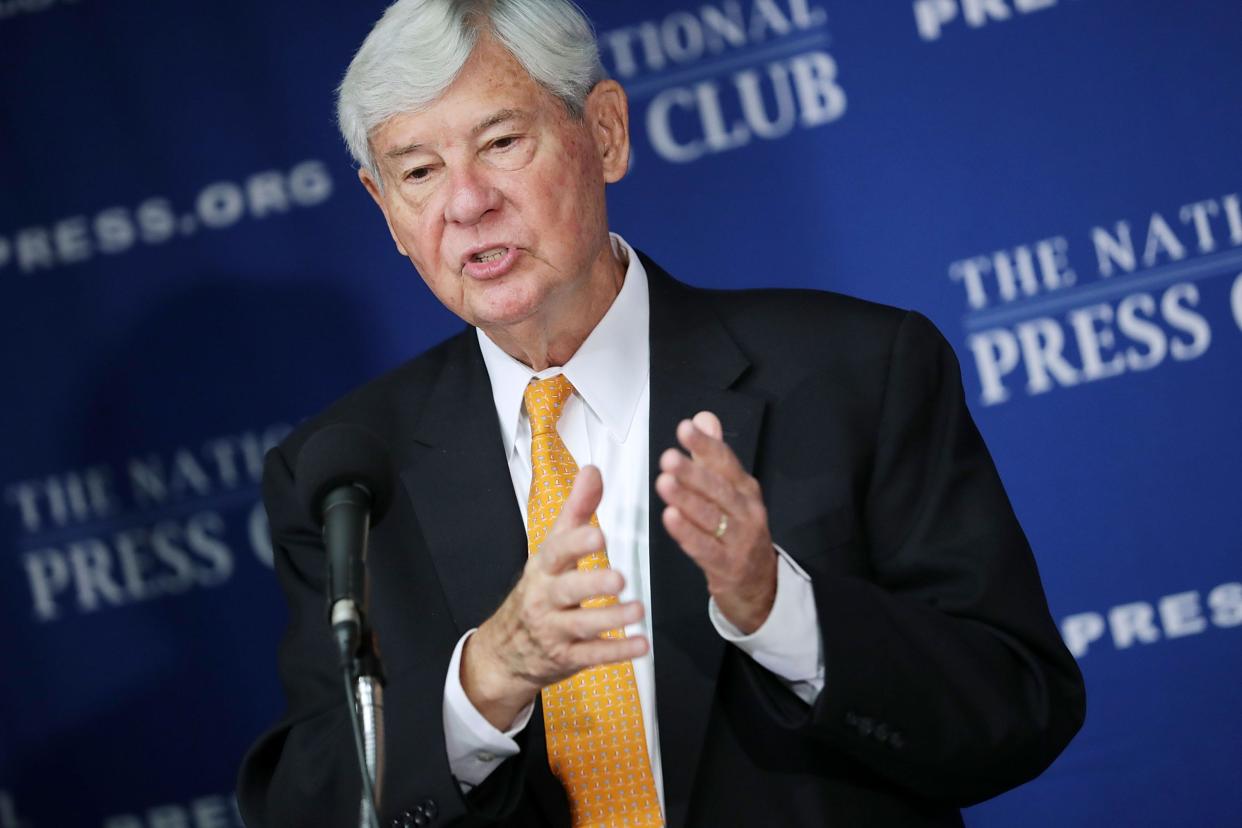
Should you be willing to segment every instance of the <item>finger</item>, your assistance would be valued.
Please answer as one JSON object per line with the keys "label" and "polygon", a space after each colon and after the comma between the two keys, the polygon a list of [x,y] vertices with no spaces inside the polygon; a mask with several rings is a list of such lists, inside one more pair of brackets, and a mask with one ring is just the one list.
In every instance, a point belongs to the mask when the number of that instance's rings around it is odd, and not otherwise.
{"label": "finger", "polygon": [[605,596],[618,596],[624,588],[625,580],[620,573],[612,569],[600,569],[583,571],[573,570],[557,576],[552,586],[554,605],[560,608],[578,607],[584,600]]}
{"label": "finger", "polygon": [[544,573],[553,574],[564,572],[573,568],[579,559],[604,548],[605,540],[602,531],[596,526],[590,524],[566,529],[555,535],[550,534],[541,545],[534,556],[534,565],[540,568]]}
{"label": "finger", "polygon": [[746,476],[746,472],[731,449],[723,441],[721,437],[712,436],[701,429],[691,420],[683,420],[678,426],[676,433],[679,441],[695,460],[702,461],[718,472],[735,482]]}
{"label": "finger", "polygon": [[586,524],[597,510],[602,497],[603,483],[599,470],[594,466],[589,465],[580,469],[569,494],[562,505],[561,510],[550,534]]}
{"label": "finger", "polygon": [[660,457],[660,467],[663,472],[673,475],[681,485],[716,503],[722,511],[732,514],[743,514],[746,505],[744,498],[735,485],[705,463],[690,457],[674,449],[669,449]]}
{"label": "finger", "polygon": [[577,608],[561,612],[558,620],[568,638],[575,640],[593,639],[613,630],[619,630],[630,624],[638,622],[644,615],[642,602],[634,601],[603,607]]}
{"label": "finger", "polygon": [[715,571],[723,564],[726,554],[724,547],[718,540],[702,531],[685,517],[676,507],[667,507],[662,514],[662,521],[671,536],[688,556],[706,573]]}
{"label": "finger", "polygon": [[657,492],[667,505],[677,507],[680,512],[694,523],[701,531],[714,535],[723,513],[719,504],[706,498],[694,490],[682,485],[673,474],[663,473],[658,476],[655,484]]}
{"label": "finger", "polygon": [[649,651],[649,644],[645,636],[635,636],[613,639],[596,638],[575,643],[570,648],[571,659],[582,669],[602,665],[629,661],[643,656]]}
{"label": "finger", "polygon": [[707,411],[699,411],[692,419],[692,423],[698,428],[710,437],[717,440],[723,440],[723,429],[721,421],[713,412]]}

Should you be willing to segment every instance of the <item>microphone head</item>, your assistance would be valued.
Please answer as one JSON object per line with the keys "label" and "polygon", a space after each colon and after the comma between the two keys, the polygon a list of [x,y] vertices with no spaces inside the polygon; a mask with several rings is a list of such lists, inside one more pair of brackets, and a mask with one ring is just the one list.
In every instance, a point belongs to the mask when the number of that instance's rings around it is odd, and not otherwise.
{"label": "microphone head", "polygon": [[324,498],[332,491],[342,486],[355,485],[365,488],[371,495],[371,525],[378,524],[391,503],[395,487],[395,476],[387,445],[369,429],[355,423],[334,423],[319,430],[307,440],[298,455],[295,476],[298,498],[317,525],[322,525]]}

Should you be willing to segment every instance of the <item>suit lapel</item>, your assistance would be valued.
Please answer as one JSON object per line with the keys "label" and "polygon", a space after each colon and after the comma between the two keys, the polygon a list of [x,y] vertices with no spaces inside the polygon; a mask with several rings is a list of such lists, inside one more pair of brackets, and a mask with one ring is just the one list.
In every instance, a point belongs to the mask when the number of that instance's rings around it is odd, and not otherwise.
{"label": "suit lapel", "polygon": [[699,756],[715,696],[717,679],[725,646],[706,613],[709,596],[703,574],[665,531],[659,516],[664,506],[654,488],[660,453],[676,445],[676,424],[702,410],[714,411],[723,422],[725,438],[748,471],[752,469],[764,407],[763,401],[731,389],[750,364],[718,319],[690,289],[677,283],[647,257],[641,256],[649,277],[651,362],[650,455],[650,560],[657,716],[668,825],[681,827],[685,822]]}
{"label": "suit lapel", "polygon": [[[487,371],[472,330],[458,341],[428,399],[415,432],[415,445],[400,474],[412,501],[422,533],[459,634],[482,623],[496,610],[516,582],[527,559],[527,536],[515,498]],[[541,711],[538,706],[526,734],[528,785],[551,825],[567,824],[568,813],[565,795],[549,769]]]}
{"label": "suit lapel", "polygon": [[459,633],[476,626],[491,615],[515,583],[526,560],[526,535],[515,499],[485,367],[472,332],[458,340],[456,353],[449,357],[429,397],[415,432],[416,444],[400,474],[413,504],[426,543]]}

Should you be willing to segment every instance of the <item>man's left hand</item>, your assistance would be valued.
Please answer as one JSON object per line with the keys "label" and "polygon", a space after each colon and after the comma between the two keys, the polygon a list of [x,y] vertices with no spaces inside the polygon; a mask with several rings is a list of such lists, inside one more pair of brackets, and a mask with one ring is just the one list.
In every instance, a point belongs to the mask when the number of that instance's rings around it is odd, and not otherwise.
{"label": "man's left hand", "polygon": [[771,539],[759,481],[747,473],[731,449],[724,442],[721,422],[714,413],[703,411],[677,425],[677,439],[688,455],[672,447],[661,455],[656,490],[667,505],[663,513],[663,523],[670,534],[705,573],[709,591],[723,615],[744,634],[754,633],[766,620],[775,599],[777,580],[777,555]]}

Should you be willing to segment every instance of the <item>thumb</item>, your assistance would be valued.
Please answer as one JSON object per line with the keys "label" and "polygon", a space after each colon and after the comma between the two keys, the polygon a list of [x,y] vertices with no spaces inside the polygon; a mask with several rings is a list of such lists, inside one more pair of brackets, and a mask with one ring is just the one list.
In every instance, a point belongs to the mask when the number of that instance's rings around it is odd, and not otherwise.
{"label": "thumb", "polygon": [[569,529],[588,524],[592,515],[596,512],[602,498],[603,484],[601,475],[597,467],[588,464],[580,470],[553,528],[553,532]]}
{"label": "thumb", "polygon": [[713,412],[707,411],[700,411],[692,419],[693,424],[701,431],[709,436],[719,440],[723,438],[723,430],[721,421]]}

